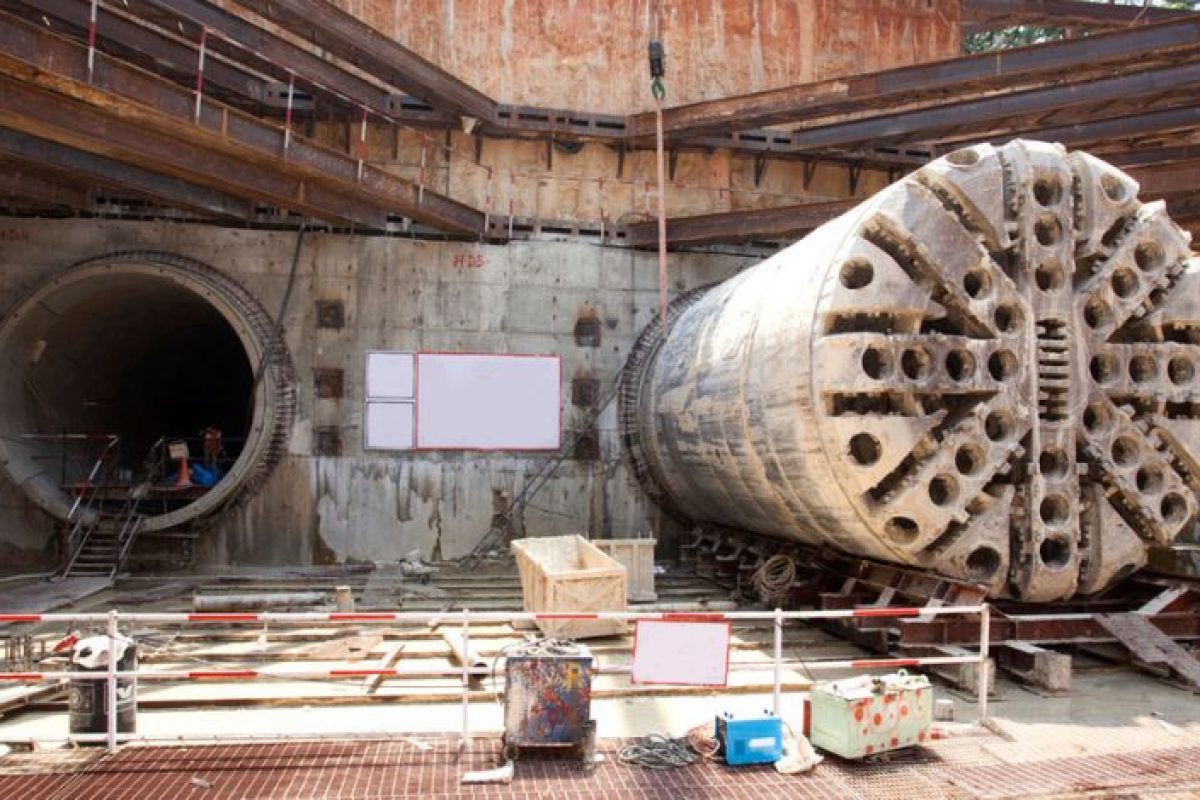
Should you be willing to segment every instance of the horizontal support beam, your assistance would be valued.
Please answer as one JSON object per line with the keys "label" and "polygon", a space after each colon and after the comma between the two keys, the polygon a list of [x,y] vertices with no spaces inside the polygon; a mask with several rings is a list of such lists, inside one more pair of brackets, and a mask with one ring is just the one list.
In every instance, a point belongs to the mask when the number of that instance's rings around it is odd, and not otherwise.
{"label": "horizontal support beam", "polygon": [[[1077,90],[1072,85],[1048,87],[1038,97],[1014,93],[978,101],[986,107],[960,103],[898,115],[882,115],[794,132],[766,129],[689,138],[679,148],[721,149],[748,154],[769,154],[782,157],[819,155],[887,167],[914,161],[911,156],[874,154],[868,147],[889,135],[901,141],[932,140],[949,128],[960,138],[967,122],[992,133],[997,122],[1007,124],[1016,110],[1044,116],[1062,108],[1058,104]],[[252,21],[201,0],[133,0],[130,8],[144,15],[154,14],[160,26],[180,20],[187,36],[197,36],[200,25],[245,44],[245,48],[225,45],[219,37],[209,37],[209,49],[229,48],[229,58],[246,60],[257,71],[282,77],[290,70],[319,84],[317,90],[342,103],[362,104],[414,125],[444,127],[454,124],[443,115],[420,108],[410,111],[396,105],[400,96],[264,29],[261,22]],[[1190,36],[1200,58],[1192,19],[1185,30],[1178,25],[1159,25],[1107,37],[1098,37],[995,54],[984,65],[979,56],[876,73],[828,83],[868,88],[854,92],[853,103],[868,103],[912,88],[912,75],[958,80],[958,75],[987,74],[988,80],[1003,79],[1010,89],[1010,78],[1026,69],[1056,69],[1044,79],[1059,79],[1063,65],[1084,57],[1085,63],[1068,71],[1074,79],[1084,70],[1107,69],[1134,56],[1160,58],[1184,53],[1178,49]],[[494,135],[543,137],[547,135],[646,145],[644,138],[626,139],[627,116],[584,114],[562,109],[498,106],[497,125],[484,125]],[[171,38],[168,31],[125,19],[120,8],[102,11],[101,37],[110,36],[122,46],[147,52],[181,71],[195,55],[189,44]],[[214,58],[206,70],[206,81],[261,103],[279,105],[283,83],[246,82],[253,72]],[[78,28],[88,8],[84,0],[7,0],[67,19]],[[1140,85],[1130,85],[1126,94],[1162,90],[1162,83],[1177,79],[1178,72],[1143,72]],[[1104,92],[1093,86],[1071,102],[1085,115],[1088,103],[1107,102],[1111,97],[1089,98],[1088,92]],[[963,64],[974,65],[975,73],[963,69]],[[934,79],[925,86],[936,88],[940,84]],[[863,155],[846,154],[847,148]]]}
{"label": "horizontal support beam", "polygon": [[[172,137],[204,153],[239,160],[248,172],[254,167],[261,176],[307,187],[307,191],[323,185],[328,195],[338,195],[364,209],[372,208],[372,220],[390,213],[424,222],[454,234],[477,236],[484,234],[483,213],[341,153],[290,134],[284,129],[212,101],[201,104],[197,116],[194,92],[110,58],[98,58],[89,86],[86,48],[4,14],[0,17],[0,74],[77,101],[112,117],[142,134],[151,132]],[[126,139],[108,138],[113,147],[133,145],[131,152],[136,153],[137,133]],[[280,206],[293,208],[306,197],[288,194]]]}
{"label": "horizontal support beam", "polygon": [[24,204],[64,207],[76,210],[86,210],[92,206],[92,197],[85,187],[79,186],[76,182],[65,180],[56,175],[49,175],[44,172],[34,170],[6,161],[0,161],[0,198],[20,201]]}
{"label": "horizontal support beam", "polygon": [[969,137],[971,131],[988,132],[999,126],[1009,129],[1021,124],[1017,120],[1028,119],[1051,111],[1117,102],[1163,91],[1179,91],[1200,86],[1200,62],[1076,84],[1029,90],[943,106],[843,122],[800,130],[792,134],[793,149],[800,151],[873,143],[935,140],[952,131],[956,137]]}
{"label": "horizontal support beam", "polygon": [[1143,200],[1154,199],[1183,194],[1189,195],[1200,192],[1200,160],[1193,160],[1154,165],[1127,168],[1126,172],[1140,184],[1140,196]]}
{"label": "horizontal support beam", "polygon": [[[97,27],[98,44],[108,51],[113,45],[135,52],[154,64],[156,70],[161,69],[180,75],[194,75],[197,64],[197,47],[163,31],[157,30],[120,9],[103,7],[100,12],[100,22]],[[18,10],[24,19],[33,13],[64,23],[75,33],[86,39],[89,23],[90,5],[83,0],[5,0],[4,8]],[[216,58],[210,53],[205,66],[205,82],[235,92],[253,102],[260,103],[265,101],[265,83],[260,75],[221,58]]]}
{"label": "horizontal support beam", "polygon": [[[1124,116],[1050,127],[1009,128],[1002,135],[990,137],[991,142],[998,144],[1018,136],[1056,142],[1076,146],[1098,143],[1108,146],[1124,139],[1170,132],[1191,130],[1200,127],[1200,108],[1193,106],[1140,113],[1133,116]],[[967,137],[961,143],[978,142],[978,137]]]}
{"label": "horizontal support beam", "polygon": [[0,153],[88,182],[139,194],[171,206],[188,209],[215,218],[241,222],[249,221],[255,214],[255,203],[238,197],[105,157],[92,154],[6,129],[0,129]]}
{"label": "horizontal support beam", "polygon": [[[899,104],[952,102],[992,92],[1010,91],[1019,87],[1110,74],[1121,66],[1153,59],[1167,60],[1182,52],[1195,52],[1200,46],[1200,19],[1191,18],[1125,31],[929,63],[675,107],[664,111],[664,130],[671,141],[758,127],[802,122],[819,117],[874,109],[886,115]],[[629,134],[634,137],[653,136],[655,121],[652,112],[633,116]]]}
{"label": "horizontal support beam", "polygon": [[1104,156],[1105,160],[1114,165],[1122,167],[1161,164],[1176,161],[1188,161],[1200,159],[1200,145],[1183,145],[1185,146],[1139,149],[1121,153],[1115,153]]}
{"label": "horizontal support beam", "polygon": [[964,35],[1022,25],[1035,25],[1089,29],[1126,27],[1135,23],[1150,23],[1173,19],[1193,13],[1188,11],[1145,7],[1141,5],[1119,5],[1077,0],[962,0],[962,18]]}
{"label": "horizontal support beam", "polygon": [[185,138],[151,130],[88,105],[67,100],[53,93],[0,76],[0,126],[126,164],[239,195],[338,224],[360,225],[372,229],[385,229],[387,222],[386,212],[370,204],[354,202],[302,177],[287,176],[223,153],[204,150]]}
{"label": "horizontal support beam", "polygon": [[[668,243],[674,245],[742,242],[755,239],[772,240],[798,238],[853,207],[860,200],[846,200],[793,205],[774,208],[739,211],[668,219],[667,224]],[[657,243],[657,222],[650,221],[631,224],[626,229],[626,243],[632,246],[643,247]]]}
{"label": "horizontal support beam", "polygon": [[[134,7],[147,6],[159,9],[187,24],[187,29],[194,34],[200,26],[220,34],[209,40],[209,46],[222,52],[230,58],[248,64],[257,70],[286,83],[289,70],[299,77],[299,89],[307,93],[315,90],[346,102],[384,112],[388,109],[394,96],[390,91],[290,42],[231,12],[204,0],[137,0]],[[66,0],[22,0],[22,2],[62,2]],[[226,45],[220,37],[238,42],[236,46]],[[98,26],[103,32],[107,21]],[[274,99],[263,96],[263,103]]]}
{"label": "horizontal support beam", "polygon": [[[995,613],[990,622],[990,642],[1018,641],[1053,644],[1115,642],[1116,638],[1099,624],[1094,614],[1032,615],[1010,618]],[[899,647],[919,645],[978,645],[980,635],[978,623],[950,619],[924,621],[898,620]],[[1165,634],[1173,639],[1200,639],[1200,615],[1192,613],[1168,613],[1149,617],[1149,621]]]}
{"label": "horizontal support beam", "polygon": [[[668,241],[671,245],[729,243],[757,239],[772,240],[797,238],[850,209],[859,201],[847,200],[790,205],[773,208],[738,211],[668,219]],[[1196,192],[1200,184],[1200,152],[1191,156],[1195,160],[1129,168],[1128,173],[1142,184],[1142,197],[1152,199]],[[625,230],[627,244],[639,247],[649,246],[657,242],[657,223],[650,221],[630,224]],[[1154,151],[1148,151],[1145,156],[1152,157]]]}
{"label": "horizontal support beam", "polygon": [[380,80],[417,97],[439,110],[461,116],[472,117],[487,125],[496,121],[497,102],[362,21],[325,0],[237,0],[238,4],[363,70]]}

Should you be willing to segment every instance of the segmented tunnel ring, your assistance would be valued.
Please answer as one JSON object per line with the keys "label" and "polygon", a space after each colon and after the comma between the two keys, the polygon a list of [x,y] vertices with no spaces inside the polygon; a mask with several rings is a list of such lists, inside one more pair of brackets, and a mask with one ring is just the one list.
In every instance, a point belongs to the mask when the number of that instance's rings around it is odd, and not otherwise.
{"label": "segmented tunnel ring", "polygon": [[1096,592],[1145,565],[1148,547],[1169,545],[1194,520],[1200,483],[1200,313],[1189,297],[1200,291],[1200,261],[1190,258],[1189,237],[1168,218],[1163,202],[1139,203],[1135,181],[1099,159],[1055,145],[1018,140],[1002,147],[974,146],[936,160],[780,253],[690,302],[675,315],[668,335],[627,366],[621,413],[622,431],[639,479],[689,519],[837,548],[986,584],[992,593],[1041,602]]}
{"label": "segmented tunnel ring", "polygon": [[[149,512],[143,530],[162,530],[203,519],[235,506],[259,490],[286,451],[296,411],[295,369],[284,342],[275,340],[274,323],[267,311],[243,286],[204,263],[175,254],[155,251],[123,251],[79,261],[33,289],[0,322],[0,355],[6,362],[9,378],[0,394],[4,411],[0,416],[0,463],[7,477],[38,505],[57,518],[66,519],[73,498],[62,487],[56,470],[40,466],[23,434],[31,432],[59,433],[45,428],[45,398],[38,396],[30,377],[49,339],[70,342],[77,332],[55,333],[59,315],[55,307],[95,314],[90,326],[95,327],[105,311],[86,311],[90,306],[103,305],[120,295],[146,291],[153,300],[171,299],[221,316],[243,351],[247,370],[257,370],[270,348],[262,378],[253,395],[239,398],[247,410],[246,440],[224,477],[210,490],[188,504],[160,513]],[[128,311],[129,299],[125,303],[110,314]],[[176,433],[195,436],[195,430]],[[89,433],[116,432],[85,430]],[[82,371],[93,365],[79,365]]]}

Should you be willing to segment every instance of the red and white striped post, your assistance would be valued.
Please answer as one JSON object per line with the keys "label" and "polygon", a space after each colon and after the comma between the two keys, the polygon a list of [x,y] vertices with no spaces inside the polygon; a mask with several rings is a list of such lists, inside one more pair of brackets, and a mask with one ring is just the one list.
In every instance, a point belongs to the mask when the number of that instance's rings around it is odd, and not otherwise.
{"label": "red and white striped post", "polygon": [[201,27],[197,61],[197,68],[195,86],[195,96],[193,116],[194,125],[199,123],[202,109],[204,74],[207,44],[208,31],[207,27]]}
{"label": "red and white striped post", "polygon": [[781,717],[782,689],[782,666],[783,612],[780,607],[776,607],[774,621],[773,656],[774,663],[773,694],[773,712],[776,717]]}
{"label": "red and white striped post", "polygon": [[980,617],[980,650],[978,674],[978,721],[980,725],[985,725],[988,719],[989,680],[990,666],[989,656],[990,640],[990,604],[984,603],[981,608]]}
{"label": "red and white striped post", "polygon": [[469,624],[470,614],[469,609],[464,607],[462,611],[462,670],[461,674],[462,686],[462,729],[460,743],[460,748],[466,750],[469,738],[469,685],[471,669],[470,659],[467,655],[470,651],[469,634]]}
{"label": "red and white striped post", "polygon": [[95,61],[97,34],[99,0],[91,0],[87,34],[88,49],[87,52],[87,80],[90,85],[93,80]]}
{"label": "red and white striped post", "polygon": [[295,74],[289,70],[288,73],[289,78],[288,83],[287,98],[285,112],[283,150],[283,155],[286,156],[290,146],[292,135],[292,122],[294,98],[294,92]]}
{"label": "red and white striped post", "polygon": [[109,753],[114,753],[117,748],[118,717],[117,710],[118,694],[117,663],[118,613],[116,609],[108,611],[107,624],[108,650],[108,657],[106,683],[106,703],[107,707],[106,726],[106,745]]}

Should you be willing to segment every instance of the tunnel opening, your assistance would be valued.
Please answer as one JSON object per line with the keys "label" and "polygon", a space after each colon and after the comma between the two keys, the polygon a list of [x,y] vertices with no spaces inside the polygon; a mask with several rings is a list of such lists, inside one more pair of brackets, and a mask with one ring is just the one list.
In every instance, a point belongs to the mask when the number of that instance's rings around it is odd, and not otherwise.
{"label": "tunnel opening", "polygon": [[[65,521],[78,512],[78,498],[86,494],[97,511],[116,510],[133,501],[147,520],[146,530],[170,528],[223,508],[263,480],[276,459],[289,426],[293,402],[290,362],[274,338],[268,315],[241,287],[204,265],[165,253],[109,256],[80,265],[38,288],[0,324],[0,356],[10,378],[0,392],[0,459],[10,478],[45,509]],[[263,381],[254,380],[261,364]],[[264,365],[262,357],[277,344]]]}

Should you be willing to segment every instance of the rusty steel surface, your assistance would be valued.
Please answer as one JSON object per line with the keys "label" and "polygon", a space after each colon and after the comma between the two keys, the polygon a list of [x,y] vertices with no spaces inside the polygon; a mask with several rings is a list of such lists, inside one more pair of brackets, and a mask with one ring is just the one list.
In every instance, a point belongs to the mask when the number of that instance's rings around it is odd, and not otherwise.
{"label": "rusty steel surface", "polygon": [[[1017,641],[1029,643],[1058,644],[1100,643],[1117,642],[1117,637],[1102,626],[1094,614],[1038,614],[1016,618],[994,617],[991,623],[990,640],[994,643]],[[980,639],[978,622],[931,620],[898,620],[897,625],[899,636],[895,643],[901,648],[922,645],[976,645]],[[1159,614],[1148,618],[1151,624],[1172,640],[1200,640],[1200,615],[1191,612]]]}
{"label": "rusty steel surface", "polygon": [[[784,206],[775,208],[749,210],[670,219],[668,227],[668,239],[673,244],[695,244],[753,239],[778,239],[805,234],[852,208],[856,203],[851,200],[837,200]],[[631,246],[642,247],[654,245],[657,240],[657,221],[632,223],[626,227],[626,243]]]}
{"label": "rusty steel surface", "polygon": [[962,18],[964,35],[1019,25],[1067,26],[1083,29],[1123,28],[1133,25],[1175,19],[1187,15],[1191,11],[1148,7],[1145,3],[1129,5],[1104,4],[1082,0],[962,0]]}
{"label": "rusty steel surface", "polygon": [[1196,303],[1200,262],[1190,257],[1188,236],[1169,219],[1161,202],[1142,204],[1130,177],[1094,157],[1053,145],[1018,140],[1001,148],[983,145],[954,152],[896,183],[784,251],[721,285],[678,299],[665,341],[649,326],[629,358],[621,394],[621,433],[636,472],[653,497],[678,516],[931,570],[987,586],[989,594],[1042,603],[1099,591],[1144,566],[1149,546],[1168,546],[1196,516],[1200,449],[1200,310]]}
{"label": "rusty steel surface", "polygon": [[[677,245],[705,244],[754,240],[775,240],[804,235],[848,210],[856,204],[854,200],[835,200],[672,218],[668,222],[668,236],[670,243]],[[1194,219],[1195,211],[1187,205],[1195,188],[1200,182],[1200,147],[1177,147],[1160,151],[1123,154],[1110,160],[1128,165],[1125,171],[1138,182],[1143,197],[1170,198],[1173,219]],[[657,242],[657,222],[647,221],[627,224],[625,243],[634,247],[651,247]],[[1190,109],[1187,113],[1200,119],[1200,112]]]}
{"label": "rusty steel surface", "polygon": [[[18,162],[12,162],[4,158],[0,158],[0,198],[18,198],[53,207],[58,206],[73,208],[88,207],[92,202],[92,197],[85,187],[80,187],[77,180],[72,180],[69,176],[56,175],[24,167]],[[0,138],[7,132],[0,130]]]}
{"label": "rusty steel surface", "polygon": [[[256,71],[286,82],[289,71],[302,77],[302,90],[316,92],[347,107],[355,103],[379,110],[387,109],[392,95],[379,85],[356,75],[333,62],[312,53],[231,12],[213,4],[196,0],[142,0],[131,7],[140,15],[148,16],[157,11],[164,15],[163,25],[176,20],[190,29],[189,33],[202,27],[222,35],[214,38],[209,46],[233,60],[247,63]],[[225,81],[223,85],[254,98],[256,86]],[[35,8],[43,8],[47,5],[70,3],[79,0],[20,0]],[[238,47],[227,45],[223,37],[238,42]],[[189,38],[196,39],[199,34],[192,34]],[[257,99],[265,100],[265,94]],[[99,29],[105,31],[107,24]],[[206,63],[206,74],[210,68]]]}
{"label": "rusty steel surface", "polygon": [[461,116],[473,118],[485,124],[496,122],[497,104],[491,98],[333,4],[315,0],[239,0],[238,3],[291,32],[383,80],[427,102],[435,108]]}
{"label": "rusty steel surface", "polygon": [[[1192,17],[1120,32],[910,66],[674,107],[664,110],[664,128],[669,141],[759,126],[792,123],[830,115],[879,109],[887,116],[898,104],[917,101],[945,104],[991,93],[1110,75],[1131,65],[1142,70],[1152,59],[1161,63],[1168,56],[1185,57],[1197,50],[1200,19]],[[632,135],[642,137],[653,135],[653,114],[645,113],[632,116],[629,127]]]}
{"label": "rusty steel surface", "polygon": [[[97,26],[97,45],[107,50],[111,44],[124,56],[129,56],[143,66],[162,69],[165,73],[187,78],[195,70],[197,56],[196,50],[191,44],[179,40],[179,31],[173,37],[165,30],[155,28],[122,10],[106,7],[102,9],[103,24]],[[86,40],[90,7],[89,3],[78,0],[4,0],[0,7],[13,13],[29,16],[31,11],[55,21],[54,28],[59,29],[58,21],[65,22],[75,37]],[[219,86],[245,96],[255,102],[264,102],[268,97],[262,76],[231,62],[216,57],[206,61],[205,82],[211,86]]]}
{"label": "rusty steel surface", "polygon": [[[32,163],[55,174],[72,176],[76,180],[90,181],[128,191],[220,219],[242,222],[253,218],[255,210],[252,202],[131,165],[94,155],[6,129],[0,129],[0,153]],[[91,199],[86,197],[74,208],[85,209],[90,206]]]}
{"label": "rusty steel surface", "polygon": [[85,47],[50,33],[5,13],[0,28],[0,73],[6,98],[0,107],[5,126],[87,151],[144,166],[226,191],[242,193],[325,219],[356,222],[377,229],[385,228],[389,211],[459,234],[482,234],[484,227],[483,213],[337,151],[285,133],[284,129],[212,101],[203,103],[196,118],[194,92],[113,59],[100,58],[89,83]]}

